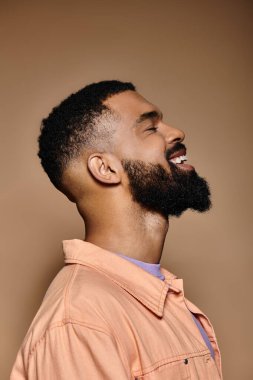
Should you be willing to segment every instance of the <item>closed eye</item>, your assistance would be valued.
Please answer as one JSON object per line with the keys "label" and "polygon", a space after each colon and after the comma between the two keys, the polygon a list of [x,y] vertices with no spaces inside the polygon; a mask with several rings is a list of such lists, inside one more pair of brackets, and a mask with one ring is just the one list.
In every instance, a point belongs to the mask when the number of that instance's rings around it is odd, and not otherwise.
{"label": "closed eye", "polygon": [[155,131],[159,128],[155,127],[151,127],[145,130],[149,131],[152,130],[150,131]]}

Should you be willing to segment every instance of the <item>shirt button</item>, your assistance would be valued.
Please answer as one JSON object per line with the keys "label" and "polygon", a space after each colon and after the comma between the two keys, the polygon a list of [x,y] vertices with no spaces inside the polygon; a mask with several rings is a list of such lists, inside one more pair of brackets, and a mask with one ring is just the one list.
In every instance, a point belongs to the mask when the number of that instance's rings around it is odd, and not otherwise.
{"label": "shirt button", "polygon": [[188,364],[188,359],[186,359],[188,358],[184,359],[184,364]]}

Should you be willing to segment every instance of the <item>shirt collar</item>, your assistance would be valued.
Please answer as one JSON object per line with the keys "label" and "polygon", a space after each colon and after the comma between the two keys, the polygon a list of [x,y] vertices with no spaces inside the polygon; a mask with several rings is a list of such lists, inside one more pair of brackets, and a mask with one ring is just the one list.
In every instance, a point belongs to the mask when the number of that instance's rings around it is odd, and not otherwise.
{"label": "shirt collar", "polygon": [[163,281],[149,273],[140,267],[134,264],[130,261],[123,258],[119,255],[110,251],[104,249],[92,243],[77,239],[62,241],[63,246],[64,260],[66,264],[72,263],[76,263],[90,267],[102,273],[140,301],[144,305],[156,314],[161,317],[163,316],[164,305],[168,290],[171,290],[178,293],[182,291],[182,280],[162,267],[160,267],[161,273],[165,276],[165,280]]}
{"label": "shirt collar", "polygon": [[145,270],[155,276],[163,280],[165,279],[165,276],[161,273],[160,268],[161,263],[149,263],[141,261],[125,255],[118,253],[118,255],[119,255],[127,260],[131,261],[132,262]]}

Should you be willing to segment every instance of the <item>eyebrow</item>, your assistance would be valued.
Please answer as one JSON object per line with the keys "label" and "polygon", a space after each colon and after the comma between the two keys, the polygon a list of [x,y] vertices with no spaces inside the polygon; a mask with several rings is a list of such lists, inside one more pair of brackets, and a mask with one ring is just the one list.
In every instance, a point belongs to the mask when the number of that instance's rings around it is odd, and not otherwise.
{"label": "eyebrow", "polygon": [[135,122],[135,126],[136,126],[144,121],[148,119],[162,119],[163,117],[163,115],[161,111],[154,110],[152,111],[146,112],[140,115],[136,121]]}

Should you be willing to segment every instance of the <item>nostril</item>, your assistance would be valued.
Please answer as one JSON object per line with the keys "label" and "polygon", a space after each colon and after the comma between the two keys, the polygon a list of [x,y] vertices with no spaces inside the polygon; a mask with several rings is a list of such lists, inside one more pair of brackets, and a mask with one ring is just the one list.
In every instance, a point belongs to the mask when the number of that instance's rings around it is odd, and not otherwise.
{"label": "nostril", "polygon": [[170,131],[166,136],[166,141],[170,143],[182,142],[184,140],[185,136],[184,132],[180,130],[176,129],[173,128],[173,131]]}

